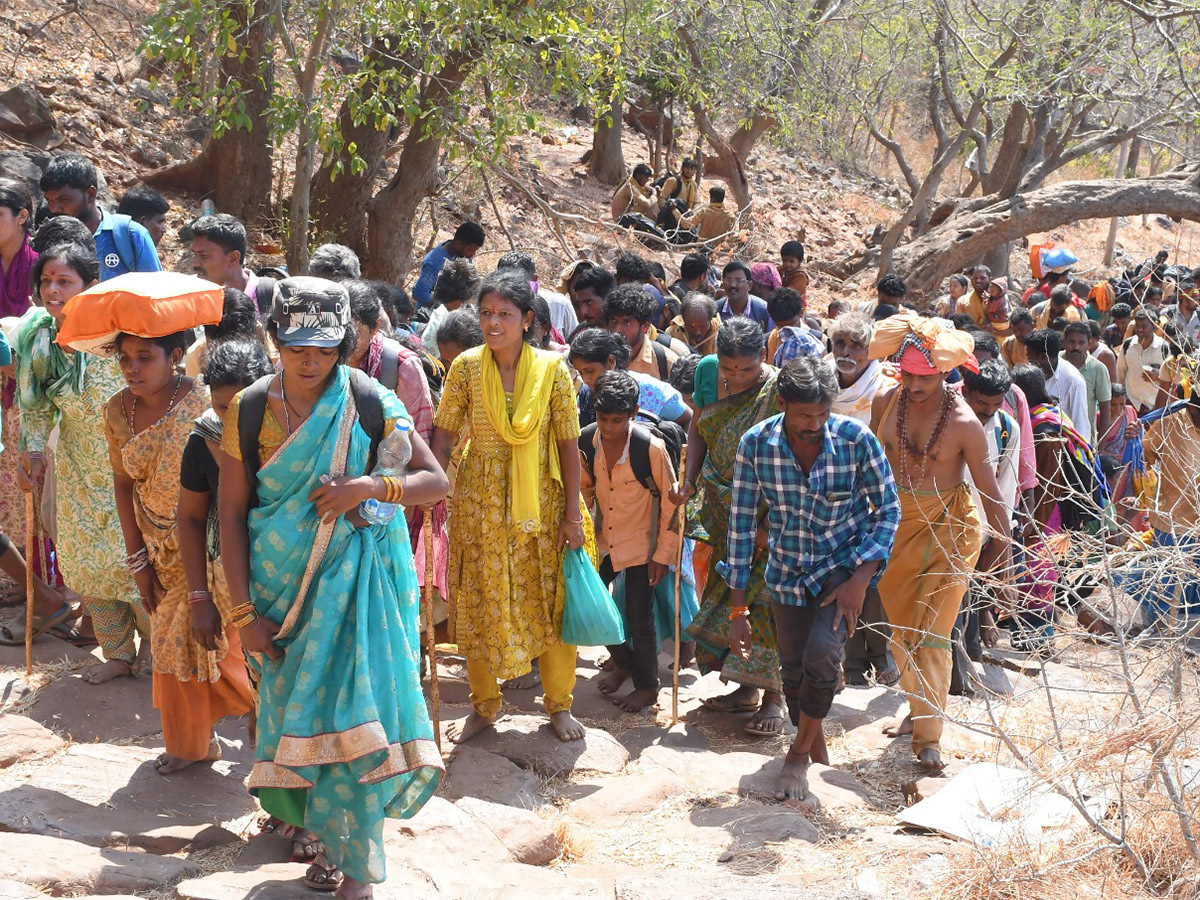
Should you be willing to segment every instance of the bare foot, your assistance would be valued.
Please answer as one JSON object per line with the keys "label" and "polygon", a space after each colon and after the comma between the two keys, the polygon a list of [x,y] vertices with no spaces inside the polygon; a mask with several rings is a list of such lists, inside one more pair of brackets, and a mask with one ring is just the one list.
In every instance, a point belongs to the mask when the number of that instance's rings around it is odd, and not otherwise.
{"label": "bare foot", "polygon": [[656,703],[658,691],[651,689],[636,689],[622,698],[613,698],[613,703],[627,712],[636,713]]}
{"label": "bare foot", "polygon": [[551,714],[550,719],[551,726],[560,740],[567,742],[582,739],[585,734],[584,726],[576,720],[570,712],[565,710]]}
{"label": "bare foot", "polygon": [[136,657],[131,669],[131,674],[138,675],[151,675],[153,670],[151,644],[149,639],[144,639],[141,643]]}
{"label": "bare foot", "polygon": [[827,746],[823,728],[819,728],[812,742],[810,752],[810,761],[826,766],[830,765]]}
{"label": "bare foot", "polygon": [[494,724],[496,720],[483,717],[473,710],[466,718],[449,724],[447,728],[447,735],[452,743],[464,743]]}
{"label": "bare foot", "polygon": [[[680,650],[679,655],[681,671],[691,665],[695,660],[695,641],[685,641],[680,643]],[[674,669],[674,662],[671,662],[669,669]]]}
{"label": "bare foot", "polygon": [[600,692],[607,695],[615,693],[631,675],[630,671],[626,669],[621,669],[615,667],[597,680],[598,686]]}
{"label": "bare foot", "polygon": [[358,881],[345,874],[341,886],[336,895],[337,900],[370,900],[373,896],[373,884]]}
{"label": "bare foot", "polygon": [[986,610],[980,613],[980,635],[983,646],[992,649],[996,648],[999,643],[999,629],[997,625],[993,614],[990,611]]}
{"label": "bare foot", "polygon": [[168,776],[183,770],[197,763],[217,761],[221,758],[221,749],[219,743],[214,739],[210,745],[209,753],[201,760],[188,760],[165,753],[161,754],[155,761],[155,768],[159,775]]}
{"label": "bare foot", "polygon": [[931,747],[921,751],[917,758],[918,765],[926,772],[933,773],[941,772],[945,768],[945,764],[942,759],[938,751]]}
{"label": "bare foot", "polygon": [[530,690],[539,686],[542,684],[539,669],[535,666],[527,673],[516,678],[505,680],[501,686],[503,690]]}
{"label": "bare foot", "polygon": [[803,755],[794,755],[790,750],[783,761],[783,766],[775,784],[775,799],[780,800],[794,799],[803,801],[809,794],[807,773],[810,761]]}
{"label": "bare foot", "polygon": [[757,688],[742,686],[730,693],[706,699],[701,702],[704,707],[717,712],[730,713],[755,712],[760,708],[760,695]]}
{"label": "bare foot", "polygon": [[89,684],[96,685],[104,683],[119,677],[132,676],[134,672],[130,664],[120,660],[108,660],[99,666],[91,669],[84,673],[83,678]]}
{"label": "bare foot", "polygon": [[597,666],[600,671],[609,672],[615,668],[615,664],[611,656],[608,656],[598,661]]}
{"label": "bare foot", "polygon": [[887,726],[883,729],[883,733],[887,736],[892,737],[898,737],[913,734],[913,724],[911,714],[904,717],[904,718]]}

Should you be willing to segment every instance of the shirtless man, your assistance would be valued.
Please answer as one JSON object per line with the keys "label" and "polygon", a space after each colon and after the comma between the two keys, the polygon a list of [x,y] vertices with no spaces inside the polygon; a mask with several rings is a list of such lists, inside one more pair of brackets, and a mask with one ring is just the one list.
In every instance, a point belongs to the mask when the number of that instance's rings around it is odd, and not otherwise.
{"label": "shirtless man", "polygon": [[[892,631],[892,652],[900,672],[900,685],[910,699],[910,715],[886,732],[892,736],[912,733],[914,754],[923,770],[938,771],[944,767],[940,751],[942,714],[948,695],[952,665],[950,634],[973,570],[1006,570],[1010,551],[1008,516],[993,469],[988,463],[988,446],[983,427],[969,405],[946,385],[946,375],[958,365],[972,365],[973,338],[961,332],[933,328],[915,316],[910,323],[921,326],[925,336],[909,331],[894,356],[901,369],[901,385],[879,392],[873,404],[872,431],[879,437],[894,472],[901,505],[901,518],[891,559],[878,586]],[[981,557],[983,534],[966,475],[968,471],[978,490],[991,540]],[[877,334],[872,356],[886,354]]]}

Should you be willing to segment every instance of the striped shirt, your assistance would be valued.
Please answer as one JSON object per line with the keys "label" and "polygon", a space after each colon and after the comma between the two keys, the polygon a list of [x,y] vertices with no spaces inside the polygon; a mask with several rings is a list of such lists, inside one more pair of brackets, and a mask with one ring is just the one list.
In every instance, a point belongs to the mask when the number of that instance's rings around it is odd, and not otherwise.
{"label": "striped shirt", "polygon": [[832,414],[825,427],[823,447],[807,475],[798,463],[786,439],[782,413],[755,425],[742,437],[735,462],[729,529],[729,557],[722,569],[731,589],[747,589],[752,566],[757,515],[765,502],[770,549],[765,582],[778,602],[788,605],[805,605],[806,592],[816,597],[829,575],[839,568],[854,570],[860,563],[878,560],[881,564],[872,581],[879,579],[892,547],[900,517],[900,506],[892,472],[882,447],[870,430],[858,420]]}

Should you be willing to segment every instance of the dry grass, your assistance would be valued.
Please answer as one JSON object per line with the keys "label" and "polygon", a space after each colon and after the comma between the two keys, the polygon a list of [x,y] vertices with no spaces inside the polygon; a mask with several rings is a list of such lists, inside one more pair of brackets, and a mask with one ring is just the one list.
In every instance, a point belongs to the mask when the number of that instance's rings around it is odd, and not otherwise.
{"label": "dry grass", "polygon": [[0,712],[19,715],[25,715],[31,710],[41,692],[59,679],[73,672],[96,664],[95,660],[89,661],[73,660],[65,656],[57,660],[41,661],[36,662],[33,674],[27,677],[23,668],[0,667],[0,683],[22,682],[28,689],[18,699],[0,705]]}

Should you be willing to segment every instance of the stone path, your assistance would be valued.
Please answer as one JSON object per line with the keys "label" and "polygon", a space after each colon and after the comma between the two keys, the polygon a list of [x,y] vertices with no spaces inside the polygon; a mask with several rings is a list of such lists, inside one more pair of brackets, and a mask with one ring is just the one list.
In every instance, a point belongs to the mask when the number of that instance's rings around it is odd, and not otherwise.
{"label": "stone path", "polygon": [[[669,680],[657,713],[620,713],[594,686],[596,653],[582,657],[575,713],[589,726],[586,740],[564,745],[549,731],[536,691],[508,693],[509,715],[491,732],[449,754],[447,776],[436,797],[414,819],[386,824],[389,882],[376,892],[379,898],[521,900],[542,896],[565,900],[642,900],[650,898],[864,898],[882,895],[873,876],[864,880],[835,864],[826,839],[853,834],[887,842],[904,793],[927,795],[937,787],[918,780],[907,761],[907,742],[882,739],[879,721],[900,711],[903,699],[884,689],[851,689],[840,694],[828,724],[835,766],[812,768],[812,801],[778,804],[770,793],[788,737],[756,741],[741,732],[747,716],[718,715],[699,707],[699,697],[725,691],[719,681],[688,672],[681,677],[681,723],[671,728]],[[163,900],[281,900],[314,896],[299,885],[305,867],[289,862],[290,841],[256,833],[260,812],[243,786],[251,764],[243,720],[226,720],[219,729],[223,760],[163,779],[151,764],[162,748],[159,720],[151,704],[149,679],[119,679],[97,687],[83,682],[80,672],[94,657],[48,638],[38,641],[39,675],[26,684],[19,654],[0,647],[0,771],[0,830],[6,831],[0,900],[31,900],[43,896],[137,895]],[[443,723],[468,712],[460,662],[450,657],[442,667]],[[940,838],[898,839],[898,852],[920,859],[948,847]]]}

